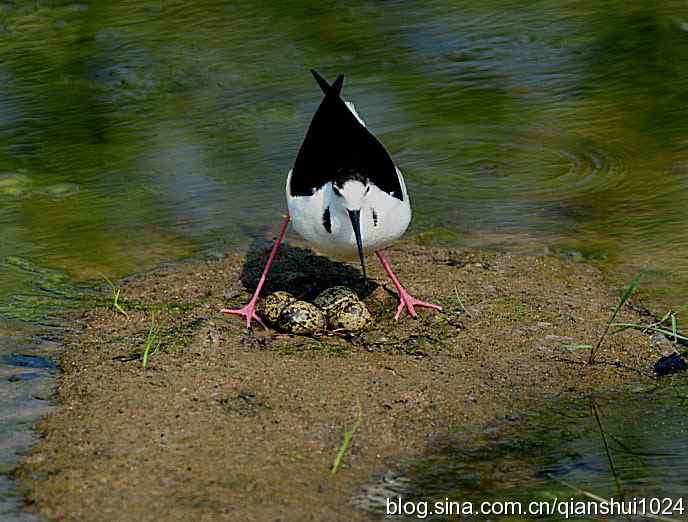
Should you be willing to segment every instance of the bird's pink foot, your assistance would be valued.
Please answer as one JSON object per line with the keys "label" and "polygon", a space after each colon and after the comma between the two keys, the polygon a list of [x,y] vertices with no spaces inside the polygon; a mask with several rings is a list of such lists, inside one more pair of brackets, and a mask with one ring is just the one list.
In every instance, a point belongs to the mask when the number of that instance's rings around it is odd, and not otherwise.
{"label": "bird's pink foot", "polygon": [[443,309],[440,306],[419,300],[413,297],[402,287],[399,288],[400,302],[394,317],[397,321],[405,308],[414,319],[418,316],[414,307],[428,308],[440,311]]}
{"label": "bird's pink foot", "polygon": [[264,268],[260,279],[254,294],[247,305],[240,309],[222,309],[221,312],[225,314],[236,315],[245,318],[247,328],[251,328],[252,321],[256,321],[267,330],[267,328],[260,317],[255,313],[257,300],[268,274],[278,249],[285,234],[290,220],[290,215],[285,215],[277,238],[274,244],[267,262]]}
{"label": "bird's pink foot", "polygon": [[236,315],[245,318],[246,322],[246,325],[250,330],[252,321],[255,321],[260,324],[263,328],[267,330],[267,328],[260,317],[255,313],[256,305],[255,301],[251,300],[247,305],[240,309],[228,309],[226,308],[221,310],[222,313],[232,315]]}

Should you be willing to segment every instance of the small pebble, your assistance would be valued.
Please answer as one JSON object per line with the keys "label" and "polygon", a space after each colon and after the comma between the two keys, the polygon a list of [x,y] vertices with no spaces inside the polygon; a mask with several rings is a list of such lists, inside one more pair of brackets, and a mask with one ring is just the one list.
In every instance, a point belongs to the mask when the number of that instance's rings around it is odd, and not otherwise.
{"label": "small pebble", "polygon": [[650,338],[650,346],[657,351],[660,352],[663,357],[669,357],[677,352],[676,347],[666,336],[661,333],[654,333]]}

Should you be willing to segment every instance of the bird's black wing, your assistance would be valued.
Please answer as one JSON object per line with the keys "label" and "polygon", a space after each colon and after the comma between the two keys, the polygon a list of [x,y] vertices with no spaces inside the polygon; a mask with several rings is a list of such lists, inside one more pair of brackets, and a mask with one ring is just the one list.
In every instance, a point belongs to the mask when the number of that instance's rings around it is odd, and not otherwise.
{"label": "bird's black wing", "polygon": [[404,196],[396,168],[389,154],[377,139],[351,112],[340,97],[343,76],[339,76],[331,87],[317,72],[312,71],[325,96],[313,117],[293,167],[289,189],[292,196],[310,196],[329,181],[339,186],[348,180],[354,179],[373,183],[380,189],[401,200]]}

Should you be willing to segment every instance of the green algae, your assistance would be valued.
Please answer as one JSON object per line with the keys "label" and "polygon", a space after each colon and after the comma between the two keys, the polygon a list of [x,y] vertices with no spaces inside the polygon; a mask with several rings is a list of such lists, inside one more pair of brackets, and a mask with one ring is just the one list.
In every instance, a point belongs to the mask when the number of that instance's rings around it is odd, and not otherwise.
{"label": "green algae", "polygon": [[3,197],[9,199],[18,199],[29,195],[32,189],[32,182],[30,177],[24,174],[9,173],[11,174],[0,174],[0,201]]}
{"label": "green algae", "polygon": [[67,197],[76,194],[79,190],[79,185],[75,183],[58,183],[60,184],[55,184],[44,187],[41,189],[40,193],[51,197],[58,198]]}
{"label": "green algae", "polygon": [[7,173],[0,173],[0,189],[25,188],[31,185],[31,178],[25,174]]}

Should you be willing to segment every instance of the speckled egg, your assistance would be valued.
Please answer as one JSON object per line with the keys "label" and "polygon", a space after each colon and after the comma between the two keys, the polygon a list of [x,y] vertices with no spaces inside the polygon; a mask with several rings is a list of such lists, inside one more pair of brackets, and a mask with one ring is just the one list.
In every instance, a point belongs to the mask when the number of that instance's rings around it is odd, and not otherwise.
{"label": "speckled egg", "polygon": [[282,310],[277,321],[277,326],[281,331],[302,335],[310,335],[320,333],[324,331],[326,327],[326,321],[323,312],[318,308],[312,304],[302,301],[295,301],[286,305]]}
{"label": "speckled egg", "polygon": [[270,294],[260,301],[257,308],[257,314],[271,324],[276,324],[280,315],[285,307],[291,303],[295,302],[296,298],[288,292],[280,291]]}
{"label": "speckled egg", "polygon": [[327,289],[318,295],[314,301],[314,304],[326,312],[330,309],[338,305],[343,302],[351,302],[359,300],[357,294],[349,288],[344,286],[336,286]]}
{"label": "speckled egg", "polygon": [[326,319],[329,328],[333,330],[344,330],[350,332],[359,332],[373,319],[366,305],[356,297],[355,299],[348,299],[340,301],[337,305],[329,308],[326,313]]}

